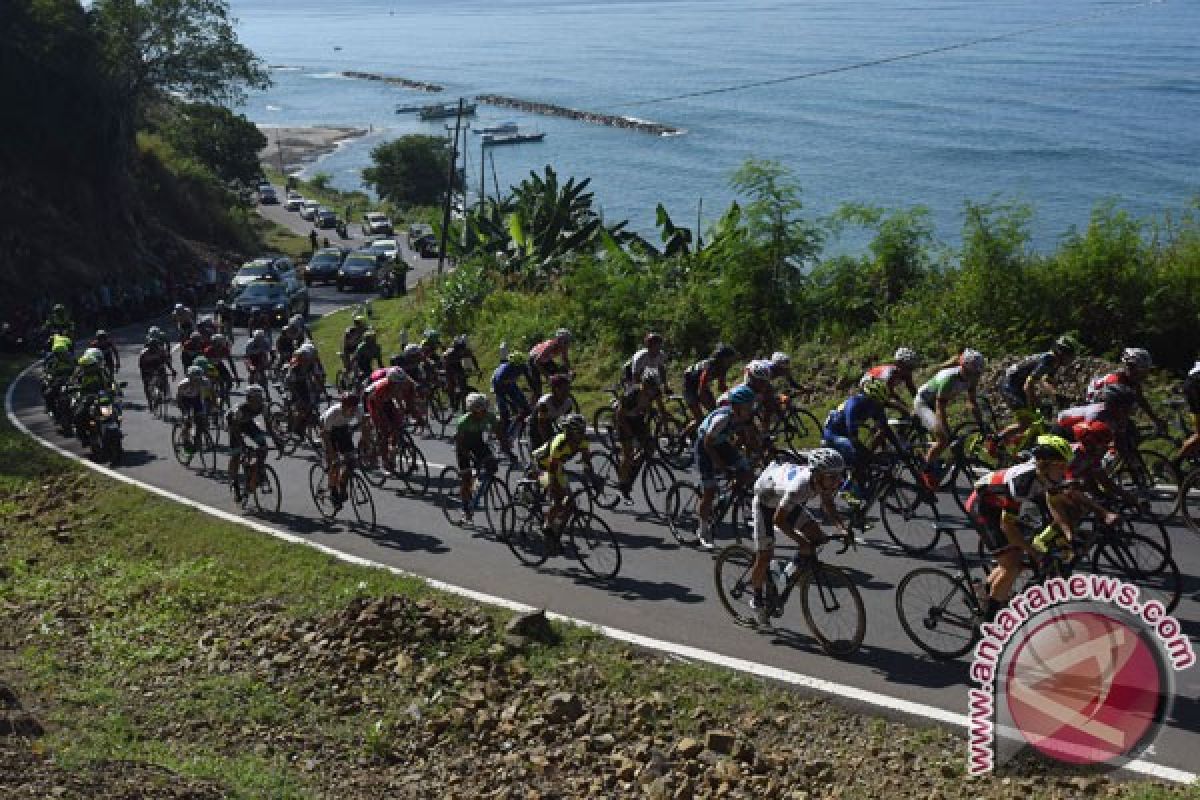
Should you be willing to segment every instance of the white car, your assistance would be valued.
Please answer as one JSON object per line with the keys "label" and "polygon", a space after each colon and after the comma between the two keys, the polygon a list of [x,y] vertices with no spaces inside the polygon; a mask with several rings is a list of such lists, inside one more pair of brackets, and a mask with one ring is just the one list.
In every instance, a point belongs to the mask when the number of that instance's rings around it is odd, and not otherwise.
{"label": "white car", "polygon": [[306,220],[311,221],[315,220],[316,214],[320,208],[320,204],[314,201],[307,200],[303,201],[299,212],[301,217]]}
{"label": "white car", "polygon": [[398,259],[399,253],[397,244],[394,240],[388,239],[379,239],[372,242],[366,249],[378,255],[382,255],[389,261],[394,262]]}
{"label": "white car", "polygon": [[285,209],[289,211],[300,211],[306,199],[301,195],[293,191],[289,191],[285,203]]}
{"label": "white car", "polygon": [[369,212],[364,215],[364,219],[361,227],[364,235],[382,234],[389,235],[393,233],[393,227],[391,222],[386,215],[380,212]]}

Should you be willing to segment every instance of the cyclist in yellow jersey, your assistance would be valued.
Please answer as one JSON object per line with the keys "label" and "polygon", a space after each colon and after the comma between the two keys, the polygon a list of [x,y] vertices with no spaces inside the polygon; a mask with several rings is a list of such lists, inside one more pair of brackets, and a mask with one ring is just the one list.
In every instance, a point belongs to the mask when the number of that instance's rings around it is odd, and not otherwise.
{"label": "cyclist in yellow jersey", "polygon": [[552,547],[561,531],[559,522],[566,513],[569,496],[565,464],[576,455],[581,456],[589,480],[595,480],[586,435],[586,421],[582,415],[574,413],[567,416],[563,422],[562,431],[532,453],[532,460],[541,471],[539,480],[551,501],[551,507],[546,513],[546,532]]}

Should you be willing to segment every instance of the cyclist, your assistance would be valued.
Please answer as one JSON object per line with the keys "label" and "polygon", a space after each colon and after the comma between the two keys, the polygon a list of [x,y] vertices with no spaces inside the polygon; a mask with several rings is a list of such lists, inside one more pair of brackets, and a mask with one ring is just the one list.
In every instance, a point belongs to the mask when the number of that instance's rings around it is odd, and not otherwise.
{"label": "cyclist", "polygon": [[989,620],[1008,601],[1014,582],[1021,573],[1023,555],[1038,559],[1038,553],[1022,530],[1021,515],[1035,506],[1047,508],[1055,526],[1069,538],[1073,535],[1073,526],[1061,503],[1048,490],[1057,492],[1074,454],[1069,443],[1060,436],[1048,434],[1039,436],[1029,461],[985,474],[977,482],[965,505],[967,513],[998,563],[986,578],[988,597],[986,613]]}
{"label": "cyclist", "polygon": [[1112,430],[1115,448],[1122,456],[1128,456],[1134,451],[1129,419],[1137,394],[1128,386],[1116,384],[1105,388],[1100,402],[1067,409],[1059,413],[1053,431],[1059,435],[1068,437],[1073,435],[1072,430],[1080,423],[1098,421],[1103,422]]}
{"label": "cyclist", "polygon": [[[561,328],[556,331],[555,336],[534,346],[529,352],[528,356],[531,372],[531,376],[534,382],[534,393],[540,395],[542,391],[542,380],[543,376],[548,378],[556,374],[570,372],[569,349],[571,334],[567,328]],[[554,359],[561,355],[561,364]]]}
{"label": "cyclist", "polygon": [[320,414],[320,425],[327,467],[328,486],[335,511],[340,511],[347,498],[346,487],[350,475],[351,463],[356,452],[351,427],[359,422],[359,397],[349,392],[340,397],[339,402],[332,404]]}
{"label": "cyclist", "polygon": [[119,353],[106,330],[101,329],[96,331],[94,339],[90,342],[89,346],[100,350],[103,354],[103,358],[107,369],[112,375],[116,375],[121,366]]}
{"label": "cyclist", "polygon": [[220,333],[213,335],[203,353],[205,357],[217,366],[221,383],[227,387],[236,384],[240,385],[241,381],[232,354],[232,350],[227,335]]}
{"label": "cyclist", "polygon": [[532,421],[529,427],[529,443],[531,452],[537,449],[552,438],[555,433],[555,424],[570,413],[577,412],[570,391],[570,378],[565,374],[558,374],[551,377],[549,382],[550,392],[541,396],[535,404]]}
{"label": "cyclist", "polygon": [[620,450],[620,458],[618,468],[618,488],[626,505],[634,503],[630,494],[634,473],[634,449],[636,443],[644,459],[655,447],[649,423],[649,414],[653,406],[657,409],[661,420],[666,416],[660,372],[652,367],[647,367],[642,373],[638,383],[626,389],[618,399],[615,411],[615,419]]}
{"label": "cyclist", "polygon": [[437,371],[441,368],[440,353],[440,331],[431,328],[424,331],[422,340],[419,345],[422,353],[422,376],[412,376],[417,380],[422,381],[428,385],[433,385],[438,379]]}
{"label": "cyclist", "polygon": [[345,329],[342,340],[341,351],[343,370],[349,373],[352,359],[367,329],[365,316],[356,313],[352,318],[352,324]]}
{"label": "cyclist", "polygon": [[1161,432],[1166,430],[1165,421],[1155,414],[1144,392],[1144,383],[1153,365],[1150,353],[1143,348],[1125,348],[1121,355],[1121,367],[1114,371],[1092,381],[1088,388],[1086,398],[1089,403],[1099,401],[1105,389],[1116,384],[1128,387],[1134,391],[1136,403],[1155,425],[1156,430]]}
{"label": "cyclist", "polygon": [[474,491],[474,478],[473,465],[480,470],[494,475],[498,467],[496,459],[484,437],[489,429],[499,438],[501,431],[499,418],[490,411],[488,398],[483,394],[476,392],[468,395],[465,401],[466,411],[456,420],[454,439],[456,459],[461,478],[459,491],[465,520],[469,525],[472,520],[473,512],[472,498]]}
{"label": "cyclist", "polygon": [[217,300],[215,306],[213,317],[214,322],[218,332],[224,334],[232,341],[234,332],[234,326],[232,310],[228,308],[224,300]]}
{"label": "cyclist", "polygon": [[734,437],[746,429],[752,430],[756,396],[751,387],[740,385],[729,392],[729,405],[719,406],[708,414],[698,428],[694,452],[702,483],[702,494],[698,506],[699,524],[698,541],[703,549],[712,549],[711,514],[719,483],[719,473],[731,470],[736,473],[735,490],[747,484],[753,476],[750,463],[733,442]]}
{"label": "cyclist", "polygon": [[197,356],[201,355],[206,345],[202,334],[198,331],[193,331],[182,343],[180,349],[180,357],[182,366],[186,370],[192,363]]}
{"label": "cyclist", "polygon": [[1137,493],[1120,489],[1104,467],[1104,460],[1114,440],[1113,429],[1106,423],[1099,420],[1079,422],[1071,428],[1074,457],[1068,466],[1067,479],[1081,484],[1090,494],[1122,499],[1127,505],[1136,506],[1138,502]]}
{"label": "cyclist", "polygon": [[69,338],[60,334],[52,334],[50,350],[45,357],[42,364],[43,376],[42,391],[47,412],[53,412],[55,401],[63,390],[74,370],[75,362],[71,354],[71,343]]}
{"label": "cyclist", "polygon": [[569,499],[568,484],[565,466],[574,456],[579,455],[583,461],[587,478],[594,482],[598,480],[593,470],[586,435],[586,421],[581,414],[571,413],[563,421],[562,431],[532,452],[532,459],[540,473],[538,479],[551,501],[551,507],[546,511],[544,532],[548,549],[553,555],[558,552],[562,521],[566,513]]}
{"label": "cyclist", "polygon": [[818,498],[825,516],[831,523],[850,535],[833,506],[833,498],[845,475],[845,464],[841,454],[830,448],[818,448],[807,453],[806,464],[772,463],[763,470],[754,484],[752,509],[754,542],[756,554],[751,574],[752,595],[751,602],[759,624],[769,625],[770,612],[764,597],[764,586],[774,551],[775,531],[779,530],[795,541],[797,550],[793,563],[801,562],[828,538],[821,529],[821,525],[809,512],[806,506],[813,498]]}
{"label": "cyclist", "polygon": [[446,376],[446,385],[447,395],[452,399],[465,390],[467,385],[467,370],[465,366],[465,361],[470,361],[474,372],[479,372],[479,365],[475,355],[468,345],[468,337],[464,334],[457,335],[451,345],[442,354],[442,362]]}
{"label": "cyclist", "polygon": [[291,428],[293,432],[304,431],[316,413],[317,399],[313,392],[316,375],[316,347],[311,343],[306,343],[296,350],[295,354],[288,364],[284,382],[290,396]]}
{"label": "cyclist", "polygon": [[[265,454],[267,449],[265,432],[259,428],[255,420],[264,413],[266,405],[262,386],[252,385],[247,388],[244,400],[229,412],[226,417],[230,444],[229,474],[236,501],[240,503],[256,490],[259,477],[257,470],[251,471],[247,478],[246,495],[241,490],[239,478],[245,439],[250,439],[260,460]],[[278,447],[279,443],[274,432],[270,432]]]}
{"label": "cyclist", "polygon": [[195,329],[200,333],[206,343],[211,340],[211,338],[217,331],[216,325],[211,317],[206,316],[198,318]]}
{"label": "cyclist", "polygon": [[77,361],[76,368],[69,381],[69,385],[73,391],[74,399],[72,410],[72,423],[82,443],[87,444],[87,433],[86,424],[91,414],[93,405],[101,391],[114,391],[112,379],[104,366],[102,354],[97,348],[87,348]]}
{"label": "cyclist", "polygon": [[917,391],[913,376],[914,370],[919,364],[919,356],[912,348],[902,346],[895,351],[892,362],[872,367],[863,375],[884,381],[889,391],[889,396],[886,407],[895,409],[903,414],[908,414],[908,406],[901,402],[897,389],[902,385],[907,388],[911,397],[915,399]]}
{"label": "cyclist", "polygon": [[664,393],[670,393],[667,380],[666,355],[663,336],[656,332],[649,332],[644,336],[643,345],[623,366],[622,373],[622,384],[626,386],[634,386],[647,369],[653,369],[658,373],[659,383],[663,388]]}
{"label": "cyclist", "polygon": [[177,374],[172,366],[168,347],[162,332],[158,327],[151,327],[148,331],[144,345],[139,355],[138,362],[145,395],[149,398],[151,385],[161,374],[164,388],[167,384],[165,373],[169,372],[172,379],[176,378]]}
{"label": "cyclist", "polygon": [[790,356],[786,353],[779,351],[772,353],[770,360],[772,372],[772,380],[783,380],[786,384],[789,390],[794,391],[800,390],[802,387],[795,379],[791,372],[791,363]]}
{"label": "cyclist", "polygon": [[722,394],[727,391],[726,375],[737,354],[734,348],[728,345],[719,343],[708,357],[692,365],[683,373],[683,399],[692,417],[685,428],[684,435],[692,435],[708,413],[716,407],[716,397],[711,386],[715,384]]}
{"label": "cyclist", "polygon": [[185,307],[183,303],[176,303],[172,312],[172,318],[176,325],[179,335],[179,339],[181,344],[189,338],[193,332],[194,326],[194,314],[190,308]]}
{"label": "cyclist", "polygon": [[264,392],[268,392],[267,372],[272,355],[272,346],[266,331],[262,329],[255,329],[245,345],[244,355],[248,375],[247,382],[256,381],[263,388]]}
{"label": "cyclist", "polygon": [[950,430],[947,418],[949,405],[961,394],[965,394],[967,404],[981,432],[987,432],[976,398],[977,387],[984,368],[985,358],[978,350],[964,349],[957,360],[958,365],[945,367],[919,388],[914,401],[914,414],[933,439],[925,455],[926,467],[921,477],[928,489],[936,489],[940,480],[940,455],[950,443]]}
{"label": "cyclist", "polygon": [[353,355],[354,384],[356,387],[362,385],[373,371],[373,365],[377,364],[379,368],[383,368],[382,350],[377,340],[377,332],[372,328],[368,328],[363,334],[360,342]]}
{"label": "cyclist", "polygon": [[[1052,381],[1059,369],[1069,364],[1079,352],[1079,344],[1070,335],[1062,335],[1055,340],[1051,350],[1026,357],[1007,368],[999,384],[999,392],[1014,415],[1014,422],[995,435],[989,442],[994,443],[1006,441],[1023,433],[1033,421],[1034,412],[1039,406],[1040,395],[1045,395],[1048,401],[1052,400],[1057,390]],[[989,448],[994,450],[995,443]]]}
{"label": "cyclist", "polygon": [[530,407],[528,399],[518,385],[518,380],[523,377],[527,383],[532,383],[523,353],[514,353],[511,357],[503,358],[493,373],[491,381],[492,391],[495,396],[501,424],[500,442],[505,453],[511,460],[515,460],[509,433],[509,429],[514,415],[524,419],[530,415]]}
{"label": "cyclist", "polygon": [[192,432],[193,424],[203,425],[202,420],[206,419],[213,395],[212,385],[202,365],[193,364],[186,369],[185,376],[176,387],[175,399],[180,410],[183,429],[182,433],[185,450],[190,453],[194,451]]}
{"label": "cyclist", "polygon": [[402,429],[406,413],[418,418],[416,385],[403,369],[398,367],[389,367],[384,376],[368,385],[364,390],[365,406],[376,433],[384,463],[389,465],[392,441]]}
{"label": "cyclist", "polygon": [[44,327],[48,335],[59,334],[69,337],[74,336],[74,325],[67,310],[63,304],[60,303],[53,306]]}
{"label": "cyclist", "polygon": [[[822,433],[823,444],[837,451],[850,471],[844,490],[844,499],[853,506],[862,506],[864,499],[864,490],[870,458],[881,437],[886,437],[897,453],[904,449],[887,422],[886,403],[892,394],[884,380],[866,374],[860,381],[859,389],[836,408],[830,411],[825,420]],[[870,444],[864,444],[859,437],[859,431],[867,422],[874,422],[875,436]]]}
{"label": "cyclist", "polygon": [[283,327],[275,342],[275,346],[278,356],[279,364],[283,365],[289,362],[295,352],[304,342],[304,335],[302,326],[292,321]]}
{"label": "cyclist", "polygon": [[1192,432],[1182,444],[1175,459],[1178,463],[1186,459],[1192,459],[1200,450],[1200,361],[1197,361],[1189,372],[1184,381],[1182,389],[1186,404],[1191,417],[1192,427]]}

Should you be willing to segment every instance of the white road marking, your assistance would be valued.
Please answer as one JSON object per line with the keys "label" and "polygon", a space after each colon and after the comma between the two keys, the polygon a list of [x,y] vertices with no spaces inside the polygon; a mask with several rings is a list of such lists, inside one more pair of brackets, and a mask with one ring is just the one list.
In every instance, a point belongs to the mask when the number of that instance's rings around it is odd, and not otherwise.
{"label": "white road marking", "polygon": [[[731,669],[839,698],[852,700],[892,712],[935,721],[966,729],[969,724],[968,716],[931,706],[679,643],[659,639],[547,610],[546,617],[589,629],[609,638],[667,654]],[[400,568],[352,555],[239,515],[206,505],[95,463],[35,434],[16,416],[13,406],[15,387],[36,365],[32,363],[9,384],[5,399],[5,411],[11,424],[26,435],[62,456],[81,464],[99,473],[231,523],[242,525],[287,542],[307,546],[349,564],[385,570],[398,576],[420,579],[433,588],[486,604],[524,613],[537,610],[526,604],[420,575]],[[1197,774],[1137,759],[1125,765],[1124,769],[1158,779],[1181,784],[1192,784],[1200,778]]]}

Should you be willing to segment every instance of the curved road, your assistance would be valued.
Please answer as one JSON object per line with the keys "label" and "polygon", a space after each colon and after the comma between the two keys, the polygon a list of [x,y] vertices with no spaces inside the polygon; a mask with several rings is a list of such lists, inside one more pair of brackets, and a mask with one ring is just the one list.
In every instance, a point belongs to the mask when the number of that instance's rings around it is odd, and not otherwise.
{"label": "curved road", "polygon": [[[309,454],[302,448],[294,457],[272,462],[284,483],[282,514],[261,521],[331,548],[435,579],[669,643],[680,644],[964,715],[967,710],[967,659],[943,664],[926,657],[909,641],[898,624],[894,605],[895,587],[906,572],[922,563],[895,550],[880,527],[869,532],[857,551],[829,559],[853,574],[867,607],[867,633],[862,650],[844,662],[826,656],[802,627],[794,631],[758,632],[732,625],[714,596],[711,555],[677,546],[667,529],[646,518],[640,505],[606,514],[620,540],[624,565],[612,583],[593,583],[574,561],[552,559],[538,571],[522,566],[502,543],[492,540],[485,531],[449,527],[436,503],[428,498],[411,498],[388,489],[375,491],[380,526],[373,532],[355,531],[345,523],[325,524],[317,513],[308,491]],[[141,331],[120,331],[125,380],[129,382],[124,423],[127,459],[120,472],[221,510],[237,511],[225,484],[180,466],[171,455],[168,426],[147,414],[136,370],[136,341]],[[1188,771],[1200,746],[1200,667],[1178,675],[1173,715],[1146,761]],[[33,432],[77,453],[79,443],[62,439],[41,407],[37,379],[28,374],[13,389],[15,415]],[[1194,642],[1200,632],[1200,580],[1185,578],[1185,595],[1176,613]],[[1184,572],[1194,575],[1200,564],[1200,537],[1178,528],[1174,532],[1175,556]],[[454,462],[447,442],[427,439],[420,442],[435,480],[440,465]],[[326,314],[355,298],[329,289],[313,289],[313,315]],[[951,553],[945,543],[923,561],[947,559]]]}

